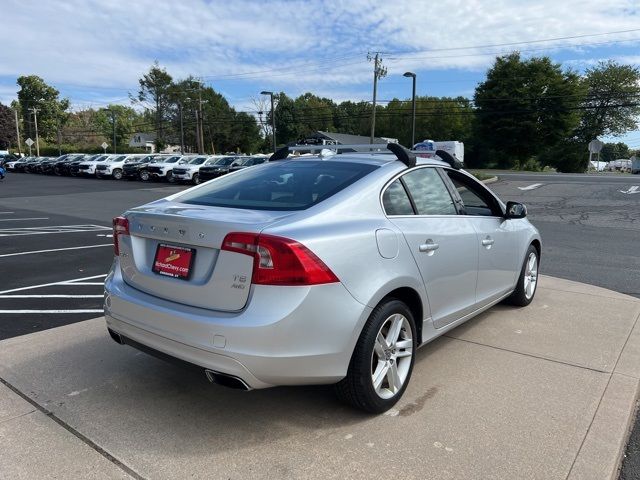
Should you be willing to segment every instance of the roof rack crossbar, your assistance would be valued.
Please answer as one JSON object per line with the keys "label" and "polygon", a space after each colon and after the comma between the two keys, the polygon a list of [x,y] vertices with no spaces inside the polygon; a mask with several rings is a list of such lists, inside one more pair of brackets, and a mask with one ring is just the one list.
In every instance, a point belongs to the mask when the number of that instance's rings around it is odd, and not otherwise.
{"label": "roof rack crossbar", "polygon": [[416,161],[416,157],[411,151],[400,145],[395,143],[380,143],[376,144],[341,144],[337,145],[333,144],[329,145],[287,145],[277,150],[268,160],[273,161],[283,160],[287,158],[290,152],[296,151],[299,152],[320,152],[323,150],[332,150],[338,153],[349,153],[360,152],[376,154],[384,154],[393,153],[401,161],[409,167],[415,166]]}

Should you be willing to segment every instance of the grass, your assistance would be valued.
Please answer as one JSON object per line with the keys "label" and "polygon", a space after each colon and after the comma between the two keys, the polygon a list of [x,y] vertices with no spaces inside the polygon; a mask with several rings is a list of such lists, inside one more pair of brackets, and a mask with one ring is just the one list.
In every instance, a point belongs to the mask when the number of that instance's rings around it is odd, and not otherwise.
{"label": "grass", "polygon": [[488,174],[484,172],[475,170],[468,170],[468,172],[475,176],[478,180],[482,181],[487,180],[496,176],[495,174]]}

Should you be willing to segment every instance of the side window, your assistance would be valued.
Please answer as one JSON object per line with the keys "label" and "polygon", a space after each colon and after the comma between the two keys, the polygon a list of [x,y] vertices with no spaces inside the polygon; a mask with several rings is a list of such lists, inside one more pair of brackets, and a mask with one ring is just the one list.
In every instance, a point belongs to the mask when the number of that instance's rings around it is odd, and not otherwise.
{"label": "side window", "polygon": [[475,181],[462,174],[450,170],[446,170],[446,172],[461,198],[464,205],[464,212],[466,215],[489,216],[501,216],[501,209],[493,197],[480,185]]}
{"label": "side window", "polygon": [[414,213],[413,208],[404,187],[400,181],[401,180],[395,180],[385,191],[383,195],[383,203],[384,209],[387,215],[413,215]]}
{"label": "side window", "polygon": [[420,168],[407,174],[402,177],[405,184],[414,202],[418,215],[456,215],[457,211],[451,196],[445,184],[435,168]]}

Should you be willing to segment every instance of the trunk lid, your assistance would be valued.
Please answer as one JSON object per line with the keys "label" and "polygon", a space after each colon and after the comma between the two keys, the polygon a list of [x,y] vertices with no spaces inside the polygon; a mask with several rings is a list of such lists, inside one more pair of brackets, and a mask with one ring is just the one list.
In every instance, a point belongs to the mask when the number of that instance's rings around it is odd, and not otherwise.
{"label": "trunk lid", "polygon": [[[259,232],[273,223],[293,213],[289,212],[244,210],[229,208],[191,205],[168,201],[161,201],[127,212],[130,235],[121,237],[120,244],[120,265],[125,282],[137,289],[154,296],[192,306],[221,311],[237,311],[245,307],[249,294],[253,269],[253,260],[250,256],[220,250],[224,237],[231,232]],[[193,249],[193,258],[190,268],[190,275],[188,280],[162,275],[153,271],[159,245],[177,246],[176,253],[189,255],[183,249]],[[159,258],[159,262],[165,262],[168,258]],[[163,257],[167,249],[161,249]]]}

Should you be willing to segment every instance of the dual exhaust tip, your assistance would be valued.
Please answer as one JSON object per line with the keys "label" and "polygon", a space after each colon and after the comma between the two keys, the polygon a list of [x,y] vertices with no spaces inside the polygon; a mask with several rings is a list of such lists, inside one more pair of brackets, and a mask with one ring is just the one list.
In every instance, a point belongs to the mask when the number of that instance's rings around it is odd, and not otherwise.
{"label": "dual exhaust tip", "polygon": [[[248,391],[252,389],[245,381],[238,377],[231,375],[215,371],[206,368],[204,371],[207,378],[211,383],[213,383],[230,388]],[[124,337],[108,327],[108,333],[115,342],[122,345],[128,344],[145,352],[165,360],[169,360],[168,355],[145,346],[144,347],[136,342],[130,340],[126,342]],[[195,365],[189,365],[193,367]]]}

